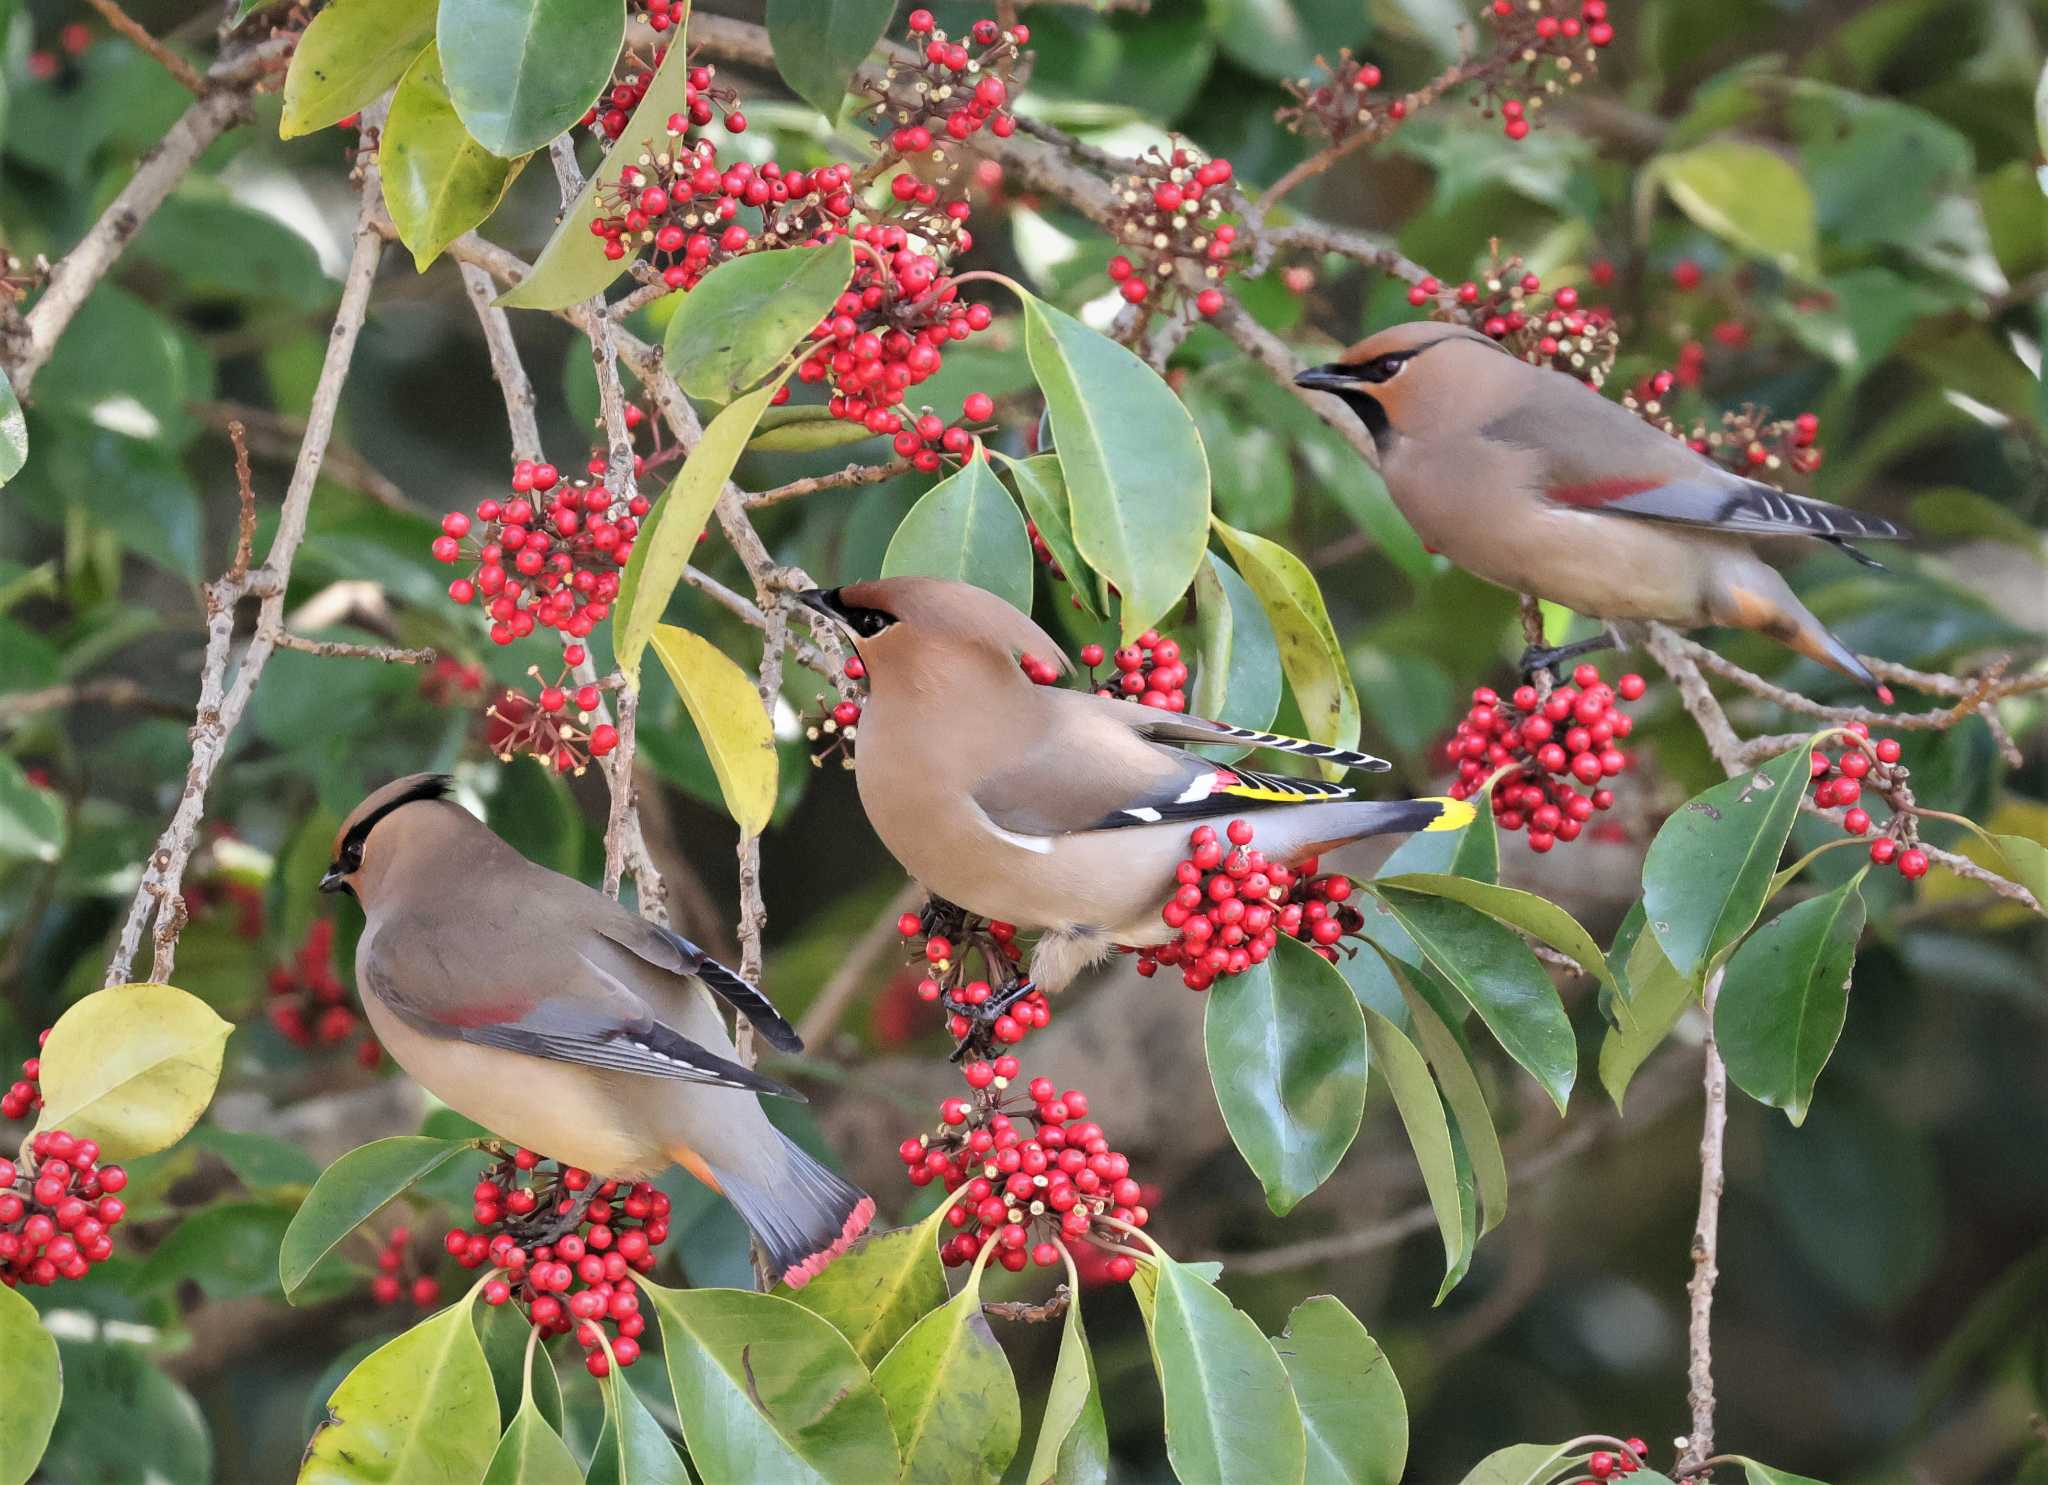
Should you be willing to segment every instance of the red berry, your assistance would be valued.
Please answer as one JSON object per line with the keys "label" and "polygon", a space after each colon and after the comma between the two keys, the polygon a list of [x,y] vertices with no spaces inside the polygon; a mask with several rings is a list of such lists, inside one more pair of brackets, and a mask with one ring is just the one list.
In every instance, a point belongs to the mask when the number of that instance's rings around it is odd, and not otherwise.
{"label": "red berry", "polygon": [[1917,879],[1927,874],[1930,862],[1926,852],[1914,846],[1903,851],[1898,856],[1897,867],[1901,875],[1909,880]]}

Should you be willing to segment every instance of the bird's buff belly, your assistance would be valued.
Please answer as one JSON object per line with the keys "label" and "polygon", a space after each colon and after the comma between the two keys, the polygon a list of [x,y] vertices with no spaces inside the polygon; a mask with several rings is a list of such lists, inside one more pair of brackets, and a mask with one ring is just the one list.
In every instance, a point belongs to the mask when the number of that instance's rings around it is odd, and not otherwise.
{"label": "bird's buff belly", "polygon": [[1422,532],[1425,542],[1474,574],[1511,591],[1530,592],[1589,617],[1618,620],[1660,620],[1688,626],[1708,622],[1698,569],[1699,559],[1716,538],[1695,534],[1688,538],[1655,522],[1555,507],[1532,519],[1499,526],[1475,521],[1441,533]]}

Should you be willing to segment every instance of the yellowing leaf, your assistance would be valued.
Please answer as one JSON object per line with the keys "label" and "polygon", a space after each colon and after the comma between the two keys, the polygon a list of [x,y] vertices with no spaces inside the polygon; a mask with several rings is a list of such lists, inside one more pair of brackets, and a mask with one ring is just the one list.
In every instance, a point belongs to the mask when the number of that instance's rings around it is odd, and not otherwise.
{"label": "yellowing leaf", "polygon": [[435,32],[436,8],[432,0],[336,0],[316,15],[299,40],[286,75],[279,132],[284,139],[306,134],[330,125],[372,103],[403,75]]}
{"label": "yellowing leaf", "polygon": [[379,148],[385,204],[400,237],[422,272],[453,240],[490,217],[525,160],[505,160],[488,152],[467,134],[448,97],[436,45],[428,44],[398,84]]}
{"label": "yellowing leaf", "polygon": [[1810,275],[1815,272],[1818,246],[1814,192],[1793,164],[1766,146],[1723,138],[1653,161],[1644,181],[1662,184],[1676,205],[1704,229],[1746,251],[1768,259],[1787,271]]}
{"label": "yellowing leaf", "polygon": [[98,1142],[108,1159],[130,1159],[170,1147],[193,1126],[210,1101],[219,1078],[223,1052],[231,1026],[195,996],[166,984],[132,984],[98,991],[77,1002],[59,1018],[41,1052],[40,1084],[44,1103],[36,1129],[60,1129]]}
{"label": "yellowing leaf", "polygon": [[773,811],[777,788],[777,761],[771,724],[750,676],[701,636],[675,626],[659,625],[655,630],[651,645],[675,685],[703,741],[729,811],[746,835],[757,835],[765,828]]}

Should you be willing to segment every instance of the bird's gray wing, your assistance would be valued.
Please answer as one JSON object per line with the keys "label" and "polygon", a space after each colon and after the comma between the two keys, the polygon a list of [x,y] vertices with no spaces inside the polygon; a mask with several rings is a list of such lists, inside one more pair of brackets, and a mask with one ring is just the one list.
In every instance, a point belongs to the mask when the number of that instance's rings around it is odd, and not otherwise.
{"label": "bird's gray wing", "polygon": [[801,1053],[804,1044],[797,1032],[761,990],[682,935],[622,910],[609,916],[595,930],[607,941],[625,950],[642,963],[669,974],[694,977],[744,1016],[769,1043],[785,1053]]}
{"label": "bird's gray wing", "polygon": [[1186,715],[1161,712],[1147,708],[1147,715],[1133,723],[1139,734],[1151,740],[1176,744],[1247,744],[1357,771],[1384,772],[1392,770],[1392,762],[1366,753]]}

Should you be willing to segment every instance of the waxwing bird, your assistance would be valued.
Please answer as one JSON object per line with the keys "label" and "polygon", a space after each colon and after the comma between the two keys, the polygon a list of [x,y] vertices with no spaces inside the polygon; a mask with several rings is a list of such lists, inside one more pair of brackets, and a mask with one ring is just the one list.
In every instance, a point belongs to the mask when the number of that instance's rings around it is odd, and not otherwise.
{"label": "waxwing bird", "polygon": [[[1380,332],[1352,347],[1340,360],[1299,374],[1296,385],[1334,393],[1366,424],[1392,499],[1426,545],[1489,582],[1550,599],[1603,622],[1660,620],[1680,627],[1725,626],[1755,630],[1883,694],[1868,668],[1816,619],[1752,545],[1758,538],[1807,538],[1830,542],[1867,565],[1877,565],[1849,544],[1851,539],[1892,539],[1906,534],[1890,522],[1734,475],[1568,374],[1527,363],[1472,329],[1435,322],[1408,322]],[[1526,662],[1545,663],[1611,642],[1604,638]]]}
{"label": "waxwing bird", "polygon": [[401,1067],[448,1105],[508,1140],[607,1178],[645,1179],[677,1163],[732,1202],[784,1280],[801,1286],[855,1239],[874,1215],[874,1201],[813,1160],[767,1120],[757,1094],[800,1095],[740,1064],[710,994],[731,1003],[773,1046],[795,1052],[802,1043],[762,992],[684,938],[641,918],[588,886],[530,862],[447,796],[452,783],[446,775],[420,774],[394,780],[365,799],[342,824],[321,889],[354,895],[366,916],[356,955],[357,980],[370,1026]]}
{"label": "waxwing bird", "polygon": [[853,762],[861,801],[878,837],[912,876],[934,895],[986,917],[1042,930],[1029,965],[1036,987],[1055,992],[1115,945],[1154,946],[1174,936],[1161,917],[1192,830],[1202,822],[1246,817],[1265,856],[1289,866],[1331,847],[1370,835],[1456,828],[1473,818],[1470,806],[1447,799],[1362,801],[1351,786],[1224,767],[1183,749],[1191,743],[1252,744],[1358,770],[1383,771],[1392,765],[1368,755],[1166,712],[1032,680],[1019,668],[1026,653],[1064,673],[1072,668],[1053,638],[1000,597],[963,583],[933,578],[899,577],[804,593],[801,599],[848,630],[867,670],[868,688]]}

